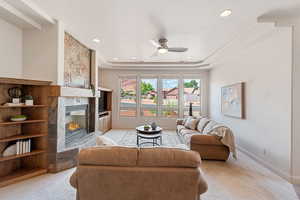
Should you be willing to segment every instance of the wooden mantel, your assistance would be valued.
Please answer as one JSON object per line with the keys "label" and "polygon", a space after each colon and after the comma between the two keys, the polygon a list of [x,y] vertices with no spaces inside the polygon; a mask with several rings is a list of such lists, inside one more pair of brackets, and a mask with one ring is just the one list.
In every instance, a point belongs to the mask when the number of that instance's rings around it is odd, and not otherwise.
{"label": "wooden mantel", "polygon": [[26,79],[12,78],[0,77],[0,84],[10,84],[27,85],[43,86],[50,85],[51,83],[51,81],[34,80]]}
{"label": "wooden mantel", "polygon": [[66,87],[55,85],[51,86],[49,86],[49,91],[50,95],[48,96],[61,97],[87,97],[85,98],[99,97],[99,94],[94,95],[92,89],[76,88]]}
{"label": "wooden mantel", "polygon": [[98,89],[100,91],[112,92],[114,90],[107,88],[106,88],[99,86]]}

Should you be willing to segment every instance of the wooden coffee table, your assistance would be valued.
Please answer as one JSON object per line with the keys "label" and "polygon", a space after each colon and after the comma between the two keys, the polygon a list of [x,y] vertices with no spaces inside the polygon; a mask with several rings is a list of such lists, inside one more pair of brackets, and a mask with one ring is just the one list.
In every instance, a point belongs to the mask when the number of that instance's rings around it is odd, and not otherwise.
{"label": "wooden coffee table", "polygon": [[[142,126],[136,127],[137,135],[137,146],[139,147],[144,144],[152,144],[153,147],[162,145],[162,128],[160,127],[158,127],[154,130],[150,128],[149,130],[145,130],[143,125]],[[151,141],[141,142],[140,139],[151,140],[153,141]],[[158,142],[159,139],[159,144]]]}

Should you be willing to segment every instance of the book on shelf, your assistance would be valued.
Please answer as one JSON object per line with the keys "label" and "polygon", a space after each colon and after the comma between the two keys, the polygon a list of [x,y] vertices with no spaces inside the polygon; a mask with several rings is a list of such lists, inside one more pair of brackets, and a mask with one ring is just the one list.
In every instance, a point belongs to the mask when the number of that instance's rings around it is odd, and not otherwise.
{"label": "book on shelf", "polygon": [[17,143],[17,155],[31,152],[31,139],[28,139],[24,140],[18,140]]}

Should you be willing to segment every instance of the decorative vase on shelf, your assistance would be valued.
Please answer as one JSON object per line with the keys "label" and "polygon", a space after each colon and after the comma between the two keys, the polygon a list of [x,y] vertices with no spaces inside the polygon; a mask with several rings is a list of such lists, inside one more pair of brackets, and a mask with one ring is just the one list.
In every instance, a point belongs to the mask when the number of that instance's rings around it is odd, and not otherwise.
{"label": "decorative vase on shelf", "polygon": [[154,121],[151,125],[152,130],[156,130],[157,126],[155,122]]}
{"label": "decorative vase on shelf", "polygon": [[12,103],[15,104],[19,104],[20,102],[20,97],[22,96],[22,92],[21,88],[17,87],[12,87],[14,88],[9,88],[8,90],[8,94],[12,99]]}

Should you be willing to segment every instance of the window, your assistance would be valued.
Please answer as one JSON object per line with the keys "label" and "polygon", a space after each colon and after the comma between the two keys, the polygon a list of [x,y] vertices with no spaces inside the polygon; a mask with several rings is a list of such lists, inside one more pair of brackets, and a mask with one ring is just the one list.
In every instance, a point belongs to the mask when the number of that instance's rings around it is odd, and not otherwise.
{"label": "window", "polygon": [[141,99],[141,116],[150,117],[156,117],[157,115],[157,104],[158,100],[157,89],[157,79],[141,79],[140,89]]}
{"label": "window", "polygon": [[199,116],[201,113],[201,79],[189,77],[184,78],[174,77],[168,77],[164,76],[160,78],[160,76],[155,77],[149,76],[131,76],[125,77],[126,76],[120,78],[120,84],[119,115],[122,117],[148,117],[152,118],[156,117],[169,118],[175,118],[187,116],[189,115],[189,109],[192,104],[192,112],[193,116]]}
{"label": "window", "polygon": [[162,89],[161,93],[162,99],[162,107],[161,105],[162,111],[162,116],[164,117],[168,117],[173,118],[178,117],[178,113],[179,93],[179,83],[178,79],[162,79]]}
{"label": "window", "polygon": [[183,82],[183,87],[184,111],[184,116],[188,116],[189,115],[189,111],[190,103],[192,104],[192,111],[193,116],[199,116],[200,114],[201,106],[201,96],[200,91],[201,93],[200,86],[200,79],[184,79]]}
{"label": "window", "polygon": [[137,83],[136,78],[121,78],[120,83],[120,116],[125,117],[134,117],[136,116],[137,104],[136,91],[137,87]]}

